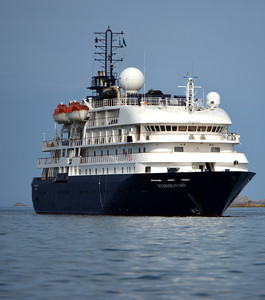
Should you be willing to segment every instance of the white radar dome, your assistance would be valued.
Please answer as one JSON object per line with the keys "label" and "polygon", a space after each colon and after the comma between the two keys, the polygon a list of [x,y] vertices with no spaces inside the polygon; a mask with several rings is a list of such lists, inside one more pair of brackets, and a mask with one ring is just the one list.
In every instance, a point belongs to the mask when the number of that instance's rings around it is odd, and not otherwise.
{"label": "white radar dome", "polygon": [[138,93],[138,92],[142,87],[144,83],[144,76],[142,72],[138,69],[133,67],[131,67],[122,71],[122,72],[120,75],[119,82],[121,87],[125,92],[133,94],[134,93]]}
{"label": "white radar dome", "polygon": [[206,99],[206,103],[208,107],[213,108],[217,108],[220,103],[220,95],[216,92],[211,92],[207,94]]}

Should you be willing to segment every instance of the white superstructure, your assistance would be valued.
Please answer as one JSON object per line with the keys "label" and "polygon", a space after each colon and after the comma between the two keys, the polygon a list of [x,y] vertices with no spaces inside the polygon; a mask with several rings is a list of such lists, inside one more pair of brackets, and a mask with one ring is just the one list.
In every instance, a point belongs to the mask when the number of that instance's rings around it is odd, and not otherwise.
{"label": "white superstructure", "polygon": [[52,141],[44,141],[42,149],[45,152],[50,152],[50,157],[38,159],[38,167],[43,169],[42,178],[54,177],[59,173],[66,173],[71,176],[78,175],[154,173],[166,173],[172,170],[178,172],[231,171],[247,171],[247,160],[245,154],[234,151],[234,146],[239,144],[239,134],[229,132],[229,127],[232,123],[226,112],[219,107],[221,97],[213,91],[206,96],[206,105],[202,106],[202,101],[194,99],[194,87],[193,78],[188,76],[185,97],[171,98],[163,94],[154,96],[149,94],[143,95],[137,94],[144,82],[142,72],[134,68],[130,68],[123,71],[120,78],[120,86],[125,91],[123,95],[119,86],[111,87],[117,91],[117,98],[97,100],[91,98],[83,99],[83,104],[89,108],[82,111],[82,118],[74,118],[60,125],[55,122],[57,133]]}

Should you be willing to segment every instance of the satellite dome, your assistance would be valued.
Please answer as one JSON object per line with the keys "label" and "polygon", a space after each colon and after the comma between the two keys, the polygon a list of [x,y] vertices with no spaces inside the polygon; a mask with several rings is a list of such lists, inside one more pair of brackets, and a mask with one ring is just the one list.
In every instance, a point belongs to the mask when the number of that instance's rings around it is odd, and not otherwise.
{"label": "satellite dome", "polygon": [[217,108],[220,103],[220,95],[216,92],[211,92],[207,94],[206,99],[206,103],[208,107],[213,108]]}
{"label": "satellite dome", "polygon": [[139,69],[132,67],[124,69],[120,75],[119,82],[122,89],[126,92],[130,94],[133,94],[138,93],[138,92],[142,87],[144,83],[144,78],[143,74]]}

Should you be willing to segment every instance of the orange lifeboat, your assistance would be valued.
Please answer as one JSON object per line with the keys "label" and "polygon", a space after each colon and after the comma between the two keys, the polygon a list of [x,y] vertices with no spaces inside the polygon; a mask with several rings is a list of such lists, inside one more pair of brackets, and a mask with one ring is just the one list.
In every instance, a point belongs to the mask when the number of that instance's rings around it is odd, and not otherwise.
{"label": "orange lifeboat", "polygon": [[82,121],[86,119],[88,115],[88,108],[86,105],[82,104],[81,104],[78,102],[74,101],[70,103],[67,110],[67,118],[71,121]]}
{"label": "orange lifeboat", "polygon": [[69,121],[69,119],[67,117],[67,109],[68,111],[67,105],[66,105],[61,102],[54,111],[53,117],[55,122],[60,123],[58,124],[68,123]]}

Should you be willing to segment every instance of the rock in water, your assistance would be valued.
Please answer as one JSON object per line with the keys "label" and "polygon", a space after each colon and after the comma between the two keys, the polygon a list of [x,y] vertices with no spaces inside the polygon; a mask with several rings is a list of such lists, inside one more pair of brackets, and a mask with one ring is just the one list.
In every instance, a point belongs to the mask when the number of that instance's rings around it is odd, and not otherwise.
{"label": "rock in water", "polygon": [[27,205],[21,202],[17,202],[17,203],[12,206],[27,206]]}

